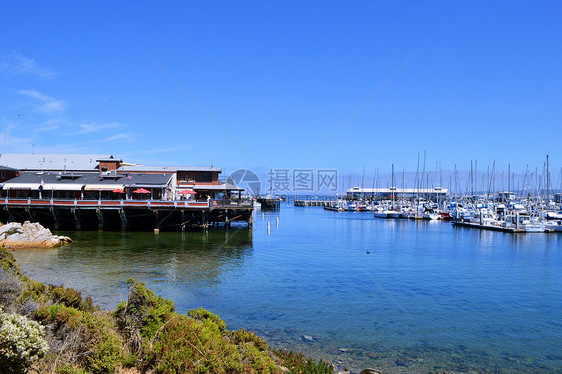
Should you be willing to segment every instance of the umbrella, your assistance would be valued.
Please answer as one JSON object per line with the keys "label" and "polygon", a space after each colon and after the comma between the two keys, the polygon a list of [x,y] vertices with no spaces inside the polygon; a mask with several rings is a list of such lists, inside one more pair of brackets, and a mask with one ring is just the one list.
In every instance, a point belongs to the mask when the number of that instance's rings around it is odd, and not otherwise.
{"label": "umbrella", "polygon": [[183,190],[178,193],[180,194],[196,194],[196,192],[192,190]]}
{"label": "umbrella", "polygon": [[139,188],[139,189],[133,191],[133,193],[142,193],[144,194],[149,193],[151,192],[143,188]]}
{"label": "umbrella", "polygon": [[115,193],[126,193],[121,189],[116,189],[111,192]]}

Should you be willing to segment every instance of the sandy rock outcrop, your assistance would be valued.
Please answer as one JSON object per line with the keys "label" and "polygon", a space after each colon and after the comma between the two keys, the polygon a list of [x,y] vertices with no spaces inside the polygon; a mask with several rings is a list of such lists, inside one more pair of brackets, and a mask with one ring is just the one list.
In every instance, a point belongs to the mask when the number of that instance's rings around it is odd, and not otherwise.
{"label": "sandy rock outcrop", "polygon": [[27,221],[22,224],[21,223],[13,222],[0,226],[0,245],[10,249],[27,248],[49,248],[61,246],[63,244],[73,242],[69,237],[53,235],[49,229],[44,227],[38,223],[31,223]]}

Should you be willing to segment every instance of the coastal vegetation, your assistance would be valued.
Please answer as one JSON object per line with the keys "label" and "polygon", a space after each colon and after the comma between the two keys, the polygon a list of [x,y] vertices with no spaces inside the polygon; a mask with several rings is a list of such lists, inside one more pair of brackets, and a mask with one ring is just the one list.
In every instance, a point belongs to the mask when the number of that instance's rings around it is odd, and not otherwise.
{"label": "coastal vegetation", "polygon": [[202,308],[190,310],[187,315],[176,313],[174,302],[157,296],[143,284],[132,279],[127,280],[129,292],[127,301],[119,304],[114,312],[105,311],[93,304],[92,299],[71,288],[43,284],[23,275],[12,254],[4,248],[0,248],[0,301],[2,329],[12,333],[0,333],[0,373],[23,373],[27,372],[73,374],[138,373],[333,373],[334,367],[322,361],[316,361],[294,352],[270,349],[265,341],[253,333],[244,329],[228,330],[225,322],[213,313]]}

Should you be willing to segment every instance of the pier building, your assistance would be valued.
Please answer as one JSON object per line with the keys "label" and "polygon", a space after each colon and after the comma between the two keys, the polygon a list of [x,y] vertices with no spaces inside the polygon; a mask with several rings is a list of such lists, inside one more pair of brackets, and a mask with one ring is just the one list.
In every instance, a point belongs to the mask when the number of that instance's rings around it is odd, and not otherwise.
{"label": "pier building", "polygon": [[4,222],[29,220],[57,229],[160,230],[183,230],[187,228],[207,228],[212,225],[230,226],[231,222],[242,221],[251,226],[252,202],[241,197],[243,189],[218,179],[222,169],[215,167],[155,167],[124,163],[121,159],[115,158],[111,155],[48,155],[7,154],[0,156],[0,162],[8,163],[5,170],[12,173],[12,177],[0,183],[0,220]]}
{"label": "pier building", "polygon": [[389,200],[393,198],[405,198],[410,199],[418,197],[434,201],[447,197],[448,193],[448,189],[439,187],[418,189],[420,188],[400,188],[396,187],[380,188],[368,188],[354,187],[348,189],[346,193],[346,199],[351,200],[357,200],[361,199],[374,200],[378,199]]}

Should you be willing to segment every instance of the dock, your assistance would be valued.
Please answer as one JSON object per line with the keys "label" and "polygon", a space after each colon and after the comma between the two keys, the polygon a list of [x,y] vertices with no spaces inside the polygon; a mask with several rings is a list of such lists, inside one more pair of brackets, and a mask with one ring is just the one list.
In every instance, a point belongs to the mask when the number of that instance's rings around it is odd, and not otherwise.
{"label": "dock", "polygon": [[297,207],[330,207],[334,205],[335,204],[335,200],[331,199],[295,199],[294,202],[294,206]]}
{"label": "dock", "polygon": [[464,222],[458,221],[454,221],[453,223],[452,221],[453,226],[458,227],[465,227],[486,230],[503,232],[512,233],[526,233],[525,229],[520,229],[509,227],[494,226],[488,225],[483,225],[476,223]]}
{"label": "dock", "polygon": [[261,209],[273,209],[275,210],[280,209],[281,198],[280,197],[272,196],[260,196],[256,198],[256,200],[261,205]]}

